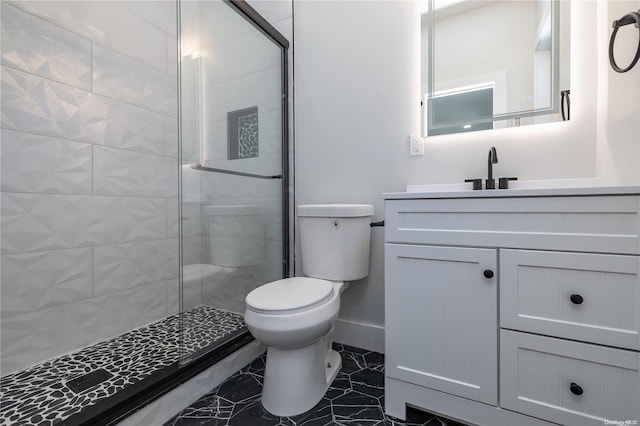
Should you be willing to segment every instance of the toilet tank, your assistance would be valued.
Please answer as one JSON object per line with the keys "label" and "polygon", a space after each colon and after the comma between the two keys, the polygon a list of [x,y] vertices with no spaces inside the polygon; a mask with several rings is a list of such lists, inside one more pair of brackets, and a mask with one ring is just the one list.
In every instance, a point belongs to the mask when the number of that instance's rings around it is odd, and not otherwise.
{"label": "toilet tank", "polygon": [[262,207],[254,205],[210,205],[203,208],[206,219],[206,229],[208,240],[209,263],[220,266],[229,267],[242,267],[258,265],[262,263],[264,247],[264,221]]}
{"label": "toilet tank", "polygon": [[316,204],[314,205],[298,205],[297,212],[299,227],[303,272],[308,277],[337,281],[352,281],[368,276],[370,240],[370,226],[373,209],[373,205],[355,204]]}

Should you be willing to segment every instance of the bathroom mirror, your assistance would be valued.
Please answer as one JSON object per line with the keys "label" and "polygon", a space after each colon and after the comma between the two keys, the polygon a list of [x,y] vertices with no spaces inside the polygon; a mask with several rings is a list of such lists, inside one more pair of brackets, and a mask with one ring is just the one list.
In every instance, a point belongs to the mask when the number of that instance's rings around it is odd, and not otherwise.
{"label": "bathroom mirror", "polygon": [[430,136],[550,122],[569,119],[569,34],[570,0],[422,0],[421,5],[421,95],[423,110],[423,136]]}

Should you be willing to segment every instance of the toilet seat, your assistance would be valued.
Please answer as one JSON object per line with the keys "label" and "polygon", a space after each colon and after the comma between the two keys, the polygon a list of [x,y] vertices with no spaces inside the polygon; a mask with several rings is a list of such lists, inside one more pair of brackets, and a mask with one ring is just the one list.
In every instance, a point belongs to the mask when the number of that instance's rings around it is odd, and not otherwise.
{"label": "toilet seat", "polygon": [[282,314],[298,312],[301,310],[305,310],[321,304],[331,298],[334,294],[334,287],[331,281],[305,277],[294,277],[271,282],[263,285],[255,289],[246,296],[246,306],[253,311],[265,314]]}

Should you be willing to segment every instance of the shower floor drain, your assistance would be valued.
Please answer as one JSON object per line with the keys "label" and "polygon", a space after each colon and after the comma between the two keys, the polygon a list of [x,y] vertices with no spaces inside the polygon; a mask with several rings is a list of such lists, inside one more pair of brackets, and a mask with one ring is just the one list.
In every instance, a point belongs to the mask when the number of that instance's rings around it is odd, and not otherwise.
{"label": "shower floor drain", "polygon": [[67,382],[66,384],[74,393],[79,393],[96,385],[114,376],[110,373],[103,369],[99,369],[94,371]]}

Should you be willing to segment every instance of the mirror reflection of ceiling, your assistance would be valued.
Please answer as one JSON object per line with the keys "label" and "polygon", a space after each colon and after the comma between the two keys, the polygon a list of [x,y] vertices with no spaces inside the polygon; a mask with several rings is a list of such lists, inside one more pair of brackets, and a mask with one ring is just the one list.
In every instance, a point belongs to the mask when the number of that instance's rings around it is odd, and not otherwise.
{"label": "mirror reflection of ceiling", "polygon": [[[436,13],[438,18],[442,18],[460,13],[484,6],[497,0],[477,0],[473,1],[465,0],[438,0],[434,6],[434,10]],[[426,15],[428,12],[428,0],[420,0],[420,11],[422,19],[426,19]]]}
{"label": "mirror reflection of ceiling", "polygon": [[[429,74],[433,76],[431,97],[435,98],[468,92],[474,87],[494,87],[493,110],[494,128],[507,127],[514,125],[533,124],[558,120],[560,115],[554,112],[559,102],[558,82],[561,90],[568,90],[568,42],[560,46],[560,58],[562,73],[558,81],[556,49],[558,45],[552,34],[552,17],[558,10],[554,8],[552,0],[433,0],[432,5],[434,12],[434,39],[429,41],[429,0],[421,0],[422,42],[422,100],[428,97]],[[568,4],[561,13],[561,33],[568,34]],[[428,44],[433,43],[433,65],[428,62]],[[432,126],[448,124],[431,122]],[[428,66],[434,67],[431,73]]]}

